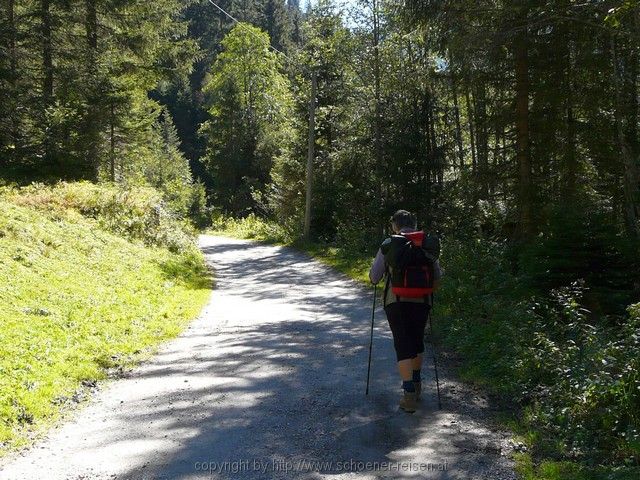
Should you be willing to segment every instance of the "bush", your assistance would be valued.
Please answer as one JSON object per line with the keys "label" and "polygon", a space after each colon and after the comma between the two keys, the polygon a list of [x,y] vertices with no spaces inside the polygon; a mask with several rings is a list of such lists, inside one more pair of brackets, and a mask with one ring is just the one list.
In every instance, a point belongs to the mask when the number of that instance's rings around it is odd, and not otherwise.
{"label": "bush", "polygon": [[553,291],[550,299],[536,304],[533,309],[533,320],[528,328],[531,335],[522,352],[521,369],[527,373],[523,390],[529,393],[529,400],[532,405],[530,420],[545,430],[550,438],[561,438],[565,441],[563,453],[575,458],[589,459],[594,462],[637,463],[640,459],[640,378],[637,373],[640,362],[640,323],[634,307],[621,326],[612,327],[589,316],[589,312],[579,306],[584,287],[577,283],[570,287]]}
{"label": "bush", "polygon": [[294,240],[295,236],[291,229],[261,218],[252,213],[243,218],[237,218],[227,217],[219,213],[213,213],[211,230],[233,236],[240,238],[251,239],[281,243],[290,243]]}
{"label": "bush", "polygon": [[524,410],[524,425],[539,432],[533,451],[552,457],[578,459],[601,465],[638,465],[640,456],[640,304],[630,306],[627,315],[614,322],[583,309],[584,281],[555,289],[545,296],[528,289],[528,279],[512,274],[504,246],[486,241],[464,242],[444,242],[442,262],[447,274],[436,304],[436,321],[448,345],[461,354],[463,376],[487,386],[504,397],[515,399]]}
{"label": "bush", "polygon": [[434,314],[449,347],[458,352],[464,360],[463,376],[489,386],[500,393],[509,396],[516,394],[518,373],[515,360],[518,356],[518,344],[513,340],[520,337],[527,314],[526,302],[517,300],[517,296],[525,297],[517,278],[510,274],[505,255],[505,248],[501,244],[478,240],[467,242],[444,239],[441,261],[446,274],[441,289],[436,295]]}
{"label": "bush", "polygon": [[197,228],[204,228],[211,225],[211,219],[209,209],[207,206],[207,199],[206,190],[204,184],[196,181],[191,188],[188,216]]}
{"label": "bush", "polygon": [[71,183],[61,182],[53,186],[35,183],[18,189],[5,188],[2,192],[17,204],[53,211],[62,215],[76,212],[86,217],[95,219],[101,227],[111,232],[131,239],[143,241],[147,245],[165,246],[174,252],[183,251],[193,247],[193,230],[186,221],[178,219],[176,215],[167,209],[162,199],[161,193],[151,187],[124,187],[112,184],[95,184],[87,182],[77,182]]}

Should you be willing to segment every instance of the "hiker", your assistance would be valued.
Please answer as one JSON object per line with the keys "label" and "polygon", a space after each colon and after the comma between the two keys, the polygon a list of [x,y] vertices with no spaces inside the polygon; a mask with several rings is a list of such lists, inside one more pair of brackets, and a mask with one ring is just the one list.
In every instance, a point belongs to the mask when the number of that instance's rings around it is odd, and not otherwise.
{"label": "hiker", "polygon": [[[390,219],[394,234],[383,242],[379,249],[369,272],[370,281],[375,285],[386,275],[383,293],[383,305],[393,337],[399,371],[402,381],[403,395],[400,401],[400,409],[412,414],[417,408],[417,401],[420,397],[422,384],[421,371],[424,348],[424,333],[432,299],[431,295],[441,277],[442,273],[437,257],[439,253],[439,242],[436,237],[427,236],[423,231],[416,230],[416,218],[407,210],[398,210]],[[398,264],[400,256],[405,259],[402,265]]]}

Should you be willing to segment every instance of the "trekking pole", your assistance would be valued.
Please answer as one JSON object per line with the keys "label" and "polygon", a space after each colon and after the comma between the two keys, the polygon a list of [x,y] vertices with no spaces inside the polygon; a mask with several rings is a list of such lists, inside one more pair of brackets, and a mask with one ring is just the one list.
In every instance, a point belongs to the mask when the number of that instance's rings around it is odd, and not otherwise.
{"label": "trekking pole", "polygon": [[365,395],[368,395],[369,387],[370,369],[371,365],[372,347],[373,336],[374,320],[375,310],[377,291],[377,284],[374,284],[373,302],[371,320],[371,330],[370,337],[369,354],[367,374],[366,392]]}
{"label": "trekking pole", "polygon": [[441,399],[439,384],[439,380],[437,366],[437,359],[435,339],[433,331],[432,313],[433,307],[433,293],[431,296],[431,307],[429,310],[429,320],[432,350],[434,367],[436,384],[437,390],[438,404],[438,408],[442,410]]}

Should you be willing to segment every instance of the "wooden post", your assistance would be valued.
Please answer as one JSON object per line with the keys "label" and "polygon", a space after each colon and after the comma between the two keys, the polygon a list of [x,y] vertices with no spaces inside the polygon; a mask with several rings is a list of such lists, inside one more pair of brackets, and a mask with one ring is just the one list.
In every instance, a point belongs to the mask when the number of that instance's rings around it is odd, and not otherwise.
{"label": "wooden post", "polygon": [[312,191],[313,167],[315,140],[315,115],[317,80],[315,70],[312,70],[311,87],[311,91],[309,103],[309,125],[308,148],[308,153],[306,171],[306,200],[305,207],[304,230],[304,237],[307,241],[310,237],[311,213]]}

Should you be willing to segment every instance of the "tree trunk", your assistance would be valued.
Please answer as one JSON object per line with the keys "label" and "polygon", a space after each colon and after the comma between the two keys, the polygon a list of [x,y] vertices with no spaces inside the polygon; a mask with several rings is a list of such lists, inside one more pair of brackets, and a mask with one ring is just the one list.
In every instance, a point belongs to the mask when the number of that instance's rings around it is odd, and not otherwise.
{"label": "tree trunk", "polygon": [[572,44],[570,41],[567,48],[567,68],[566,89],[567,93],[565,105],[566,115],[566,132],[565,153],[564,151],[566,176],[565,183],[565,198],[570,203],[574,201],[577,193],[577,178],[578,172],[576,142],[576,128],[574,115],[573,100],[574,84],[573,73]]}
{"label": "tree trunk", "polygon": [[467,81],[465,85],[465,96],[467,116],[468,126],[469,132],[471,153],[472,165],[472,172],[476,173],[476,167],[477,161],[475,139],[473,112],[471,104],[469,89],[469,82]]}
{"label": "tree trunk", "polygon": [[424,152],[425,156],[424,161],[420,162],[419,168],[422,173],[422,182],[426,192],[431,182],[432,161],[434,149],[432,142],[430,123],[431,120],[430,115],[430,94],[427,90],[423,96],[420,115],[420,123],[422,123],[422,119],[424,119]]}
{"label": "tree trunk", "polygon": [[636,166],[640,155],[640,146],[638,136],[638,123],[639,105],[638,84],[640,45],[640,8],[636,8],[634,14],[632,27],[633,31],[633,35],[630,47],[629,60],[629,73],[626,77],[626,95],[629,107],[627,127],[627,136],[634,159],[636,159]]}
{"label": "tree trunk", "polygon": [[492,152],[492,164],[494,175],[492,175],[490,184],[489,185],[490,190],[489,194],[493,196],[498,189],[498,183],[499,181],[498,172],[500,172],[500,162],[501,152],[500,154],[501,147],[500,145],[501,137],[503,133],[499,115],[498,110],[501,106],[501,101],[500,104],[496,104],[493,119],[493,126],[494,142]]}
{"label": "tree trunk", "polygon": [[464,169],[464,151],[463,147],[459,105],[458,96],[457,81],[451,56],[449,62],[451,84],[454,108],[455,130],[455,137],[458,150],[458,156],[460,168]]}
{"label": "tree trunk", "polygon": [[483,79],[476,84],[476,88],[474,92],[473,101],[475,116],[476,149],[477,165],[477,174],[479,182],[480,192],[480,196],[483,200],[488,198],[488,131],[486,107],[486,94]]}
{"label": "tree trunk", "polygon": [[308,148],[308,152],[306,170],[306,193],[304,227],[303,233],[305,239],[309,240],[310,236],[311,216],[312,191],[313,177],[313,164],[315,153],[315,119],[316,97],[316,73],[313,69],[312,74],[311,88],[309,104],[309,125]]}
{"label": "tree trunk", "polygon": [[530,238],[533,233],[533,224],[532,213],[533,209],[532,188],[532,170],[529,145],[529,109],[528,46],[526,30],[519,34],[514,46],[515,68],[515,90],[516,96],[515,100],[516,106],[515,112],[516,144],[516,157],[518,169],[518,189],[519,223],[520,233],[523,238]]}
{"label": "tree trunk", "polygon": [[51,5],[50,0],[41,0],[42,41],[43,83],[43,96],[46,107],[50,104],[53,97],[53,59],[52,46],[52,24],[50,8]]}
{"label": "tree trunk", "polygon": [[115,111],[114,102],[112,98],[110,106],[110,173],[111,181],[114,182],[116,181],[116,176],[115,167],[116,163],[115,156]]}
{"label": "tree trunk", "polygon": [[[375,104],[374,135],[374,142],[378,192],[378,198],[381,212],[386,204],[385,193],[382,178],[383,165],[382,134],[381,91],[380,53],[379,51],[380,41],[378,0],[372,0],[373,34],[374,64],[374,82]],[[381,222],[378,229],[384,234],[385,223]]]}
{"label": "tree trunk", "polygon": [[51,106],[53,99],[53,59],[52,34],[51,4],[50,0],[42,0],[40,5],[42,42],[42,65],[43,69],[42,92],[42,126],[45,130],[44,135],[44,157],[47,161],[51,161],[52,157],[52,141],[48,126],[46,110]]}
{"label": "tree trunk", "polygon": [[431,184],[437,182],[440,168],[439,164],[437,143],[435,133],[433,109],[433,95],[428,91],[426,102],[426,121],[427,119],[426,131],[428,143],[427,156],[426,160],[428,176],[428,183]]}
{"label": "tree trunk", "polygon": [[96,104],[99,94],[97,90],[97,44],[98,42],[96,0],[85,0],[85,29],[87,44],[87,76],[90,83],[87,87],[87,115],[85,121],[85,130],[87,143],[86,154],[86,164],[89,168],[93,180],[98,180],[99,172],[99,125],[98,110]]}
{"label": "tree trunk", "polygon": [[626,135],[624,122],[625,106],[623,91],[623,80],[620,70],[620,61],[616,39],[612,35],[611,40],[611,49],[613,65],[613,78],[615,93],[615,106],[614,110],[617,138],[617,144],[621,154],[623,175],[623,189],[625,225],[629,236],[635,239],[640,238],[640,226],[638,222],[638,173],[636,161]]}
{"label": "tree trunk", "polygon": [[10,160],[15,161],[21,158],[20,120],[19,115],[17,110],[19,101],[17,101],[18,89],[17,85],[18,71],[18,60],[16,43],[17,33],[15,18],[15,0],[8,0],[8,46],[10,61],[9,84],[10,94],[10,98],[7,99],[10,103],[9,111],[10,119],[9,119],[10,133],[9,141],[13,144],[10,155]]}

